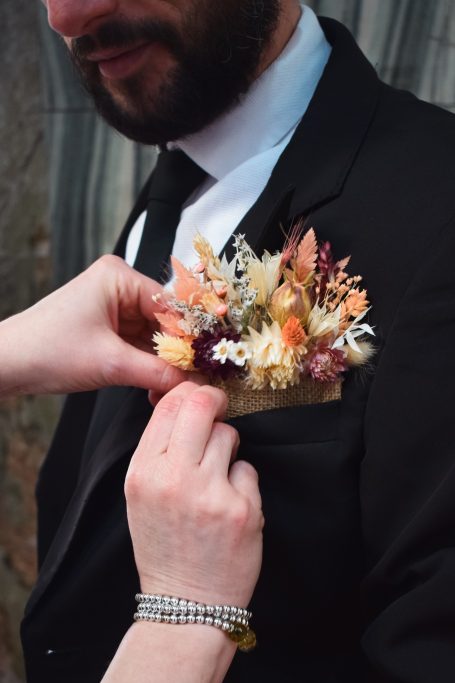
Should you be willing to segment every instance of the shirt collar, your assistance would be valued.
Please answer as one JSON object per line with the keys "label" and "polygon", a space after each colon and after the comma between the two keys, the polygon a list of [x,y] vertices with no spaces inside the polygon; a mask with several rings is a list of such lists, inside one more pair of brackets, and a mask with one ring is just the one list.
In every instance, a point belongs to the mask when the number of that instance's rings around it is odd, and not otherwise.
{"label": "shirt collar", "polygon": [[181,149],[213,178],[220,180],[247,160],[281,142],[296,126],[302,117],[313,95],[329,57],[331,49],[313,11],[304,5],[300,20],[290,40],[280,55],[253,84],[236,106],[203,130],[171,145]]}

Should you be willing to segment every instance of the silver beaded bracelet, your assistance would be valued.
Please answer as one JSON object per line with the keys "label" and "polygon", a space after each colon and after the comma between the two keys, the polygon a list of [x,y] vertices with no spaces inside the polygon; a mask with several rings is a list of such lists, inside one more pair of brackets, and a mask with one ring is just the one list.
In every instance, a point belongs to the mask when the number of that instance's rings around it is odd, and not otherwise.
{"label": "silver beaded bracelet", "polygon": [[221,605],[208,605],[170,596],[138,593],[135,597],[138,604],[134,617],[134,621],[148,621],[160,623],[181,624],[197,624],[213,626],[224,631],[229,638],[237,644],[239,650],[246,652],[253,649],[256,644],[256,637],[249,625],[249,620],[253,615],[246,609],[233,606]]}

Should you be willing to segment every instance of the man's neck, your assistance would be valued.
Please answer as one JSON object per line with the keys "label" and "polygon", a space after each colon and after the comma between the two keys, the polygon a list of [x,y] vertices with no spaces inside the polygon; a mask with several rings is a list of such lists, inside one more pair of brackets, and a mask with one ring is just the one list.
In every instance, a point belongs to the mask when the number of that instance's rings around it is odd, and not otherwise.
{"label": "man's neck", "polygon": [[293,34],[302,14],[302,8],[298,0],[283,0],[278,24],[273,36],[262,57],[256,74],[256,78],[260,76],[278,57],[284,49]]}

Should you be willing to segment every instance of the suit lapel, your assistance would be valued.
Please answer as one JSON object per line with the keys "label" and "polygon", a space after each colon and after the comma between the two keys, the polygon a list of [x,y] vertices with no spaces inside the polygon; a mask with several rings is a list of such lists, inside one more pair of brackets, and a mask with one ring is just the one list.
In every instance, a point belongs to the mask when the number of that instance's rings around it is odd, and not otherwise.
{"label": "suit lapel", "polygon": [[[299,215],[308,215],[317,208],[339,196],[371,123],[377,103],[380,83],[373,69],[362,54],[347,30],[334,20],[322,19],[321,24],[333,49],[319,86],[307,111],[288,146],[278,161],[267,185],[258,200],[239,225],[234,234],[244,234],[248,242],[260,254],[264,248],[272,251],[281,247],[284,239],[279,229],[280,222],[285,228],[292,218]],[[105,473],[120,459],[134,450],[150,413],[146,392],[134,389],[114,388],[100,392],[95,411],[98,415],[88,434],[84,459],[85,466],[69,508],[45,561],[37,584],[28,606],[29,611],[38,602],[62,561],[70,545],[79,521],[88,500]],[[128,234],[136,219],[145,208],[148,189],[148,183],[141,194],[116,247],[115,253],[123,256]],[[232,247],[230,243],[225,252],[232,257]]]}
{"label": "suit lapel", "polygon": [[[340,195],[373,118],[378,102],[380,82],[373,68],[364,56],[347,30],[337,22],[329,19],[319,19],[333,50],[319,84],[307,110],[292,139],[280,157],[261,196],[236,229],[235,234],[244,234],[248,243],[260,254],[266,247],[270,252],[281,248],[284,238],[278,226],[288,227],[289,221],[300,215],[308,216],[313,211]],[[233,257],[232,243],[225,248],[226,257]]]}

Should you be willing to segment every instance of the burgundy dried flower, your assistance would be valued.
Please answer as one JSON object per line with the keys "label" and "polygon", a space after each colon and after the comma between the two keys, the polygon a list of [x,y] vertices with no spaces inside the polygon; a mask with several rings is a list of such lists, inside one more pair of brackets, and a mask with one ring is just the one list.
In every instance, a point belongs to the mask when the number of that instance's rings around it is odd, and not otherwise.
{"label": "burgundy dried flower", "polygon": [[311,376],[315,381],[324,382],[334,382],[338,380],[341,373],[347,370],[346,360],[343,351],[336,349],[332,349],[328,347],[321,347],[316,349],[309,360],[309,372]]}
{"label": "burgundy dried flower", "polygon": [[325,297],[327,283],[333,279],[334,277],[336,266],[333,256],[330,242],[326,241],[319,248],[317,265],[319,270],[318,276],[319,286],[319,300],[321,300]]}
{"label": "burgundy dried flower", "polygon": [[319,251],[317,264],[319,269],[320,273],[328,279],[333,275],[336,264],[335,263],[332,252],[330,242],[326,241],[320,246]]}
{"label": "burgundy dried flower", "polygon": [[203,331],[192,343],[192,347],[195,352],[194,362],[193,363],[195,368],[211,376],[224,381],[242,372],[243,368],[235,365],[235,363],[228,359],[223,364],[213,358],[213,348],[223,339],[237,343],[241,338],[240,334],[227,330],[218,327],[214,332]]}

